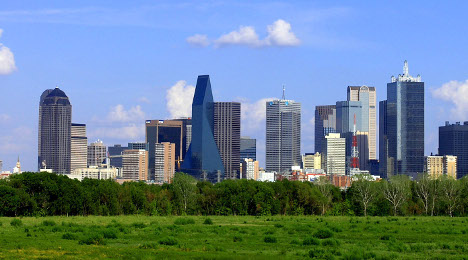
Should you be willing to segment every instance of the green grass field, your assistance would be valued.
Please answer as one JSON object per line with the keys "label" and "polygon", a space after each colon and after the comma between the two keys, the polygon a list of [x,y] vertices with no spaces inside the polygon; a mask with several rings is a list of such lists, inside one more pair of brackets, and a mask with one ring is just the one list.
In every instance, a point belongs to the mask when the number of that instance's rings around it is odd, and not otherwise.
{"label": "green grass field", "polygon": [[185,258],[208,259],[293,259],[311,257],[330,259],[468,259],[468,218],[430,217],[330,217],[302,216],[292,217],[284,216],[262,217],[241,216],[184,217],[117,216],[119,217],[50,217],[38,218],[30,217],[17,220],[10,218],[0,218],[0,258],[16,259],[21,258],[75,258],[176,259]]}

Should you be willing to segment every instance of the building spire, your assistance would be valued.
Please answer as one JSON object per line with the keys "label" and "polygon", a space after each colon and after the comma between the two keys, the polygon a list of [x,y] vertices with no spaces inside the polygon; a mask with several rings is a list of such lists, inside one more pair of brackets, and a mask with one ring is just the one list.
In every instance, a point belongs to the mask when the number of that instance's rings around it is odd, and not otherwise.
{"label": "building spire", "polygon": [[283,89],[282,100],[285,100],[285,87],[283,83]]}
{"label": "building spire", "polygon": [[403,76],[408,76],[409,74],[409,72],[408,63],[406,59],[404,62],[403,72]]}

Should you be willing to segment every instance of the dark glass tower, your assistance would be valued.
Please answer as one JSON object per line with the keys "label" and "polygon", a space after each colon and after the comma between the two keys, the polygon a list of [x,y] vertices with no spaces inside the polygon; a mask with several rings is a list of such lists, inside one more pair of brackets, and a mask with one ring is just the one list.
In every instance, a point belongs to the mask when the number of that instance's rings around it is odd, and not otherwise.
{"label": "dark glass tower", "polygon": [[449,124],[449,122],[446,122],[445,126],[439,126],[439,155],[452,155],[457,156],[457,177],[458,179],[468,175],[468,121],[461,124],[458,122],[455,124]]}
{"label": "dark glass tower", "polygon": [[247,137],[241,137],[240,142],[240,158],[241,162],[245,160],[243,159],[252,159],[255,161],[257,160],[256,155],[256,139],[254,139]]}
{"label": "dark glass tower", "polygon": [[419,173],[423,173],[424,159],[424,83],[419,75],[416,77],[409,76],[407,60],[404,62],[404,74],[397,77],[399,78],[392,77],[392,82],[387,84],[387,94],[386,125],[388,144],[387,148],[388,154],[387,160],[393,161],[393,174],[403,174],[415,177]]}
{"label": "dark glass tower", "polygon": [[214,182],[220,181],[224,175],[224,168],[214,137],[214,104],[209,76],[207,75],[201,75],[198,78],[192,105],[192,140],[182,165],[182,171],[187,173],[198,179],[205,179]]}
{"label": "dark glass tower", "polygon": [[43,168],[44,164],[47,168],[51,169],[58,174],[70,174],[71,168],[71,127],[72,107],[66,94],[58,88],[53,89],[55,90],[47,90],[42,93],[40,100],[39,113],[38,150],[38,169]]}
{"label": "dark glass tower", "polygon": [[315,152],[323,153],[325,149],[326,145],[326,141],[325,136],[330,133],[336,133],[336,105],[325,105],[323,106],[316,106],[315,113]]}

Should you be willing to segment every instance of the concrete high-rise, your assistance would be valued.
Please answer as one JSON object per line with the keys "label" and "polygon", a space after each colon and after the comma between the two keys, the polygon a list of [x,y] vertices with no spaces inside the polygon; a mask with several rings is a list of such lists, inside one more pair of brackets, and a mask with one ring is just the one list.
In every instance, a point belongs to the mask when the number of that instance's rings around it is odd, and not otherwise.
{"label": "concrete high-rise", "polygon": [[389,166],[389,162],[393,162],[393,170],[392,174],[403,174],[415,177],[419,173],[423,173],[424,161],[424,83],[419,75],[415,77],[410,76],[408,69],[408,64],[405,60],[403,71],[403,75],[399,75],[398,78],[392,76],[391,81],[393,82],[387,84],[387,92],[386,109],[384,118],[386,118],[387,145],[379,148],[387,151],[387,157],[383,160],[387,162],[387,173]]}
{"label": "concrete high-rise", "polygon": [[122,165],[123,163],[122,172],[122,179],[128,180],[139,181],[148,181],[148,151],[144,150],[126,150],[122,152]]}
{"label": "concrete high-rise", "polygon": [[129,149],[128,147],[124,147],[119,144],[116,144],[116,145],[108,147],[108,152],[110,161],[110,165],[114,167],[121,168],[122,166],[122,152]]}
{"label": "concrete high-rise", "polygon": [[292,100],[286,100],[283,95],[283,99],[266,102],[266,171],[282,173],[291,171],[291,166],[300,166],[302,162],[301,153],[301,104]]}
{"label": "concrete high-rise", "polygon": [[257,160],[256,153],[256,139],[255,139],[248,137],[241,137],[240,140],[240,158],[241,162],[245,159],[252,159],[255,161]]}
{"label": "concrete high-rise", "polygon": [[192,105],[192,140],[182,165],[182,170],[198,179],[205,179],[214,182],[221,181],[224,174],[224,168],[219,151],[214,138],[214,103],[211,88],[210,79],[208,75],[202,75],[198,77]]}
{"label": "concrete high-rise", "polygon": [[165,183],[170,183],[175,173],[175,143],[163,142],[161,143],[156,143],[154,151],[155,151],[154,169],[154,176],[150,171],[150,180],[154,180],[155,182],[160,184]]}
{"label": "concrete high-rise", "polygon": [[[360,101],[362,105],[362,120],[367,119],[368,133],[368,140],[369,160],[377,159],[377,152],[376,148],[377,138],[377,124],[376,126],[377,109],[376,92],[375,87],[361,86],[348,86],[347,93],[347,101]],[[363,129],[359,131],[364,131]]]}
{"label": "concrete high-rise", "polygon": [[323,106],[316,106],[315,113],[315,152],[323,153],[325,149],[326,141],[325,137],[330,133],[336,133],[336,105],[325,105]]}
{"label": "concrete high-rise", "polygon": [[462,125],[459,121],[454,124],[450,124],[449,122],[445,122],[445,126],[439,126],[439,155],[450,155],[457,156],[457,178],[461,178],[468,175],[468,121],[464,121]]}
{"label": "concrete high-rise", "polygon": [[325,153],[326,169],[327,174],[332,175],[345,175],[346,171],[346,139],[341,137],[339,133],[331,133],[326,136],[326,149]]}
{"label": "concrete high-rise", "polygon": [[88,146],[86,134],[86,124],[80,124],[72,123],[71,126],[71,173],[76,169],[87,168],[87,160]]}
{"label": "concrete high-rise", "polygon": [[455,179],[457,178],[457,156],[445,155],[432,155],[430,156],[426,156],[425,159],[424,170],[430,177],[434,178],[438,178],[444,175],[448,176]]}
{"label": "concrete high-rise", "polygon": [[223,162],[224,170],[224,179],[238,179],[240,175],[240,143],[241,121],[241,104],[238,102],[214,102],[214,139],[219,151],[219,153]]}
{"label": "concrete high-rise", "polygon": [[103,143],[103,142],[99,140],[95,142],[88,145],[87,159],[88,163],[88,167],[95,166],[100,166],[103,162],[107,156],[107,148]]}
{"label": "concrete high-rise", "polygon": [[242,166],[242,173],[241,175],[243,179],[253,180],[257,180],[259,176],[258,177],[259,170],[259,166],[258,161],[256,161],[252,159],[244,159],[241,164]]}
{"label": "concrete high-rise", "polygon": [[71,129],[72,107],[69,99],[63,91],[58,88],[54,88],[56,89],[44,91],[40,98],[39,115],[38,146],[38,169],[41,169],[44,164],[49,169],[58,174],[71,174]]}

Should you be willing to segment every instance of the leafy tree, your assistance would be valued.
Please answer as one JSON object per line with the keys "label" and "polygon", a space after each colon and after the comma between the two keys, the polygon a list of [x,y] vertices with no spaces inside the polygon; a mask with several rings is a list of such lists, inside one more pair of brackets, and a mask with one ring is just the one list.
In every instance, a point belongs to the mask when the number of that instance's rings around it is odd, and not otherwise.
{"label": "leafy tree", "polygon": [[175,174],[173,181],[173,185],[175,197],[178,201],[180,205],[182,205],[184,215],[187,214],[187,210],[191,205],[191,204],[195,199],[196,184],[196,180],[191,176],[181,172]]}
{"label": "leafy tree", "polygon": [[423,173],[425,174],[420,175],[416,183],[415,182],[415,187],[417,195],[422,201],[424,206],[425,214],[428,215],[429,207],[430,200],[432,196],[436,196],[433,192],[433,188],[432,181],[427,173]]}
{"label": "leafy tree", "polygon": [[372,181],[372,177],[369,175],[364,174],[362,175],[356,176],[357,180],[352,182],[352,186],[351,188],[355,191],[357,198],[362,205],[363,207],[364,212],[364,216],[367,216],[367,210],[369,206],[373,201],[375,197],[377,192],[374,186],[374,182]]}
{"label": "leafy tree", "polygon": [[441,180],[441,183],[443,198],[446,203],[447,212],[450,217],[453,217],[454,210],[458,207],[458,204],[460,200],[460,190],[461,192],[460,182],[452,178],[447,176],[443,176]]}
{"label": "leafy tree", "polygon": [[391,177],[389,181],[384,181],[384,187],[383,191],[386,199],[392,204],[393,208],[394,216],[396,216],[398,209],[405,201],[408,197],[410,192],[409,184],[409,180],[407,176],[401,175],[397,175]]}
{"label": "leafy tree", "polygon": [[320,202],[322,210],[321,214],[324,215],[326,211],[326,209],[329,205],[331,203],[333,194],[332,192],[333,186],[332,186],[328,177],[320,177],[318,181],[316,186],[319,190],[321,194]]}

